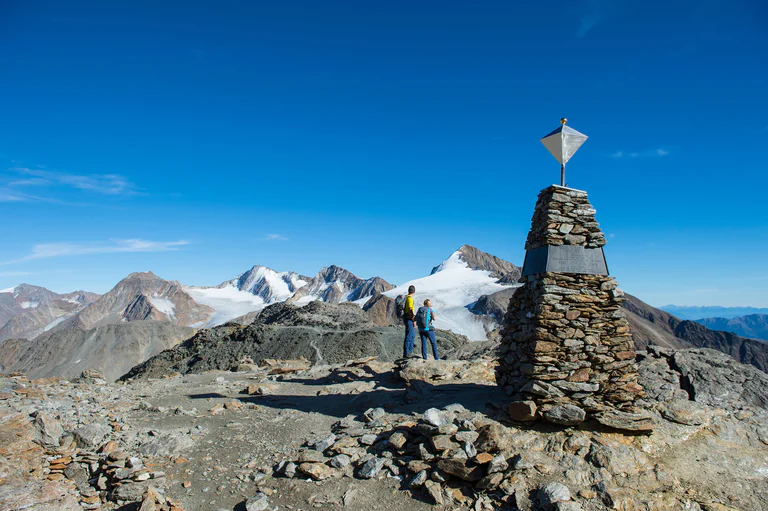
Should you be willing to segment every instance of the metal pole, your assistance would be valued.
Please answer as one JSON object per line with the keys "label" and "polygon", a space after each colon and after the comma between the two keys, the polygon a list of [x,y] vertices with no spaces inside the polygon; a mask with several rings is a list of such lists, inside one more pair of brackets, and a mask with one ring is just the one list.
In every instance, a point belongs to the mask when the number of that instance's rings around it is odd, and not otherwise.
{"label": "metal pole", "polygon": [[561,186],[564,187],[565,187],[565,164],[561,164]]}

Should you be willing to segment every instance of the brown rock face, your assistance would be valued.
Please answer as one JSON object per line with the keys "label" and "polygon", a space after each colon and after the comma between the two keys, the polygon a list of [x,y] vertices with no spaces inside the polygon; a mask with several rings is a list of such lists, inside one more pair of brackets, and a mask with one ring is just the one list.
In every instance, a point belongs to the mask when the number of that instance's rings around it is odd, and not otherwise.
{"label": "brown rock face", "polygon": [[[643,389],[637,382],[638,376],[634,348],[629,325],[622,311],[623,294],[612,277],[605,275],[544,272],[520,278],[523,284],[511,298],[503,326],[497,380],[518,401],[531,401],[538,407],[539,417],[559,417],[553,410],[570,410],[572,405],[586,412],[587,417],[598,413],[616,409],[628,411],[636,398],[643,396]],[[526,246],[527,251],[547,245],[580,245],[589,249],[602,247],[606,242],[585,192],[554,186],[540,192]],[[515,413],[525,415],[523,405],[512,406]]]}

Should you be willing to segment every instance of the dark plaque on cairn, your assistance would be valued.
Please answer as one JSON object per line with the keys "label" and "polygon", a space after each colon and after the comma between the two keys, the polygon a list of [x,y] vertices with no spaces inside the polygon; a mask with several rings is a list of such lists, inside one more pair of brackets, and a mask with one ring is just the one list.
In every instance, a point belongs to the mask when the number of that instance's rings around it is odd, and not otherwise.
{"label": "dark plaque on cairn", "polygon": [[587,248],[577,245],[546,245],[535,249],[527,250],[522,273],[523,277],[539,273],[551,272],[577,274],[609,275],[602,247],[596,248]]}

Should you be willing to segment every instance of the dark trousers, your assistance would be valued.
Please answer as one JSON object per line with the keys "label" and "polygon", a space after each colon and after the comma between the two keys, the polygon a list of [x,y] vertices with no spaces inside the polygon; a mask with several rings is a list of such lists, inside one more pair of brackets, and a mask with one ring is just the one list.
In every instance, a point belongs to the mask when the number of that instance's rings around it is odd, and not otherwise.
{"label": "dark trousers", "polygon": [[420,331],[420,337],[421,343],[422,355],[425,360],[428,358],[427,351],[427,343],[428,339],[431,342],[432,350],[435,360],[439,360],[438,350],[436,341],[435,330],[429,330],[427,331]]}
{"label": "dark trousers", "polygon": [[403,357],[410,355],[414,348],[416,335],[413,321],[408,319],[404,319],[405,333],[403,352]]}

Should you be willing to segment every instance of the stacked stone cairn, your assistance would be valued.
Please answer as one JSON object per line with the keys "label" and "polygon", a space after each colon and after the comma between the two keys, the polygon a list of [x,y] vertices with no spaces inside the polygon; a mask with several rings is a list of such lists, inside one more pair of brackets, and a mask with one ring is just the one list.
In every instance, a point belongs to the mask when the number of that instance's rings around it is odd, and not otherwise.
{"label": "stacked stone cairn", "polygon": [[[514,398],[508,409],[509,417],[519,421],[543,420],[558,424],[572,426],[593,418],[608,426],[628,430],[650,430],[651,420],[633,407],[633,402],[644,394],[639,384],[634,348],[629,326],[620,306],[624,299],[615,279],[607,275],[546,272],[521,277],[522,286],[511,297],[503,325],[496,381]],[[525,248],[529,251],[545,246],[575,245],[599,250],[606,242],[586,192],[554,185],[540,191]]]}

